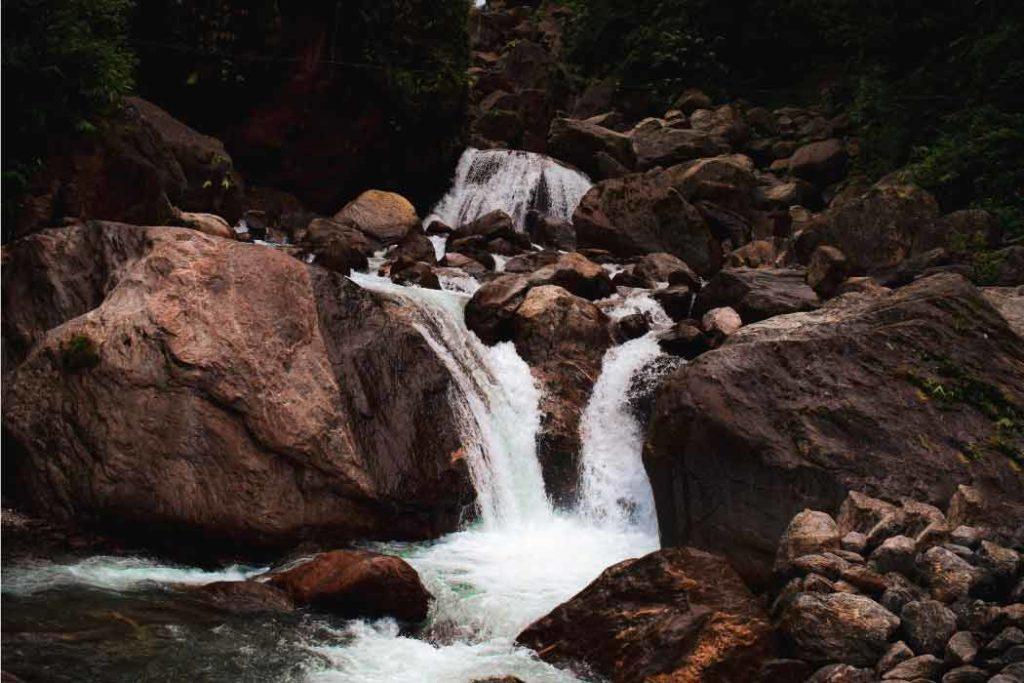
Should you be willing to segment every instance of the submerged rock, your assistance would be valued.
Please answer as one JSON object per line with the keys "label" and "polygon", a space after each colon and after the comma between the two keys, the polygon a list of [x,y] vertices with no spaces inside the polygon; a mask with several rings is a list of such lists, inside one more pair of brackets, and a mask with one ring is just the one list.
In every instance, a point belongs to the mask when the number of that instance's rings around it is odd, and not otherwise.
{"label": "submerged rock", "polygon": [[753,680],[763,660],[770,656],[772,648],[769,624],[758,602],[722,558],[690,548],[665,549],[612,566],[577,595],[528,627],[516,641],[537,651],[542,660],[620,681],[667,680]]}
{"label": "submerged rock", "polygon": [[400,557],[359,550],[336,550],[319,554],[297,566],[271,574],[266,579],[269,584],[283,590],[297,603],[332,612],[345,617],[366,617],[370,618],[391,617],[405,621],[418,622],[426,618],[432,596],[423,585],[416,571]]}

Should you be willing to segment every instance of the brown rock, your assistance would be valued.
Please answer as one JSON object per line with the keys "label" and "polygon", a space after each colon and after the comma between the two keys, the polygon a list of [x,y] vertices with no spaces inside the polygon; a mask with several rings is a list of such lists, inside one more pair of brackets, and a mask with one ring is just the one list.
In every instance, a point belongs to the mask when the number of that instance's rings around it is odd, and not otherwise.
{"label": "brown rock", "polygon": [[777,256],[774,244],[768,240],[754,240],[728,253],[725,260],[725,266],[729,268],[747,267],[752,268],[768,268],[773,266]]}
{"label": "brown rock", "polygon": [[228,239],[235,239],[235,235],[230,225],[222,218],[213,214],[203,213],[196,213],[180,212],[179,219],[182,225],[199,231],[210,236]]}
{"label": "brown rock", "polygon": [[431,597],[415,570],[401,558],[367,551],[347,550],[336,550],[320,554],[292,568],[270,574],[268,583],[286,592],[296,603],[330,611],[345,617],[366,617],[370,618],[391,617],[405,621],[418,622],[426,618]]}
{"label": "brown rock", "polygon": [[708,201],[731,210],[744,211],[750,208],[753,203],[756,180],[752,171],[753,165],[749,158],[739,155],[729,155],[701,159],[684,167],[676,167],[670,171],[673,185],[689,202]]}
{"label": "brown rock", "polygon": [[[6,462],[17,501],[52,517],[106,527],[150,545],[250,553],[292,545],[305,538],[339,541],[377,536],[425,538],[453,528],[471,494],[464,463],[452,456],[461,449],[457,418],[446,401],[435,400],[453,387],[449,373],[408,319],[411,313],[379,300],[334,273],[304,264],[278,250],[209,237],[192,230],[95,224],[68,228],[29,238],[39,244],[13,250],[30,256],[51,248],[63,256],[36,259],[35,263],[75,263],[88,253],[117,254],[106,258],[120,278],[96,279],[104,285],[72,306],[22,317],[54,325],[4,384],[4,429],[11,451]],[[72,293],[82,285],[81,273],[30,273],[17,261],[6,264],[19,277],[44,278]],[[22,302],[27,307],[49,305],[44,298]]]}
{"label": "brown rock", "polygon": [[374,239],[369,237],[359,230],[353,224],[322,218],[314,218],[308,225],[304,234],[303,245],[313,253],[318,254],[326,251],[329,245],[336,243],[344,244],[349,248],[366,256],[370,256],[376,251],[381,248],[382,244]]}
{"label": "brown rock", "polygon": [[672,105],[673,109],[679,110],[683,113],[688,115],[699,109],[710,109],[712,102],[710,98],[705,93],[698,89],[685,89]]}
{"label": "brown rock", "polygon": [[629,256],[657,252],[667,252],[683,260],[698,274],[708,276],[719,268],[722,257],[720,245],[695,207],[685,200],[661,174],[634,174],[597,183],[582,199],[573,216],[573,222],[579,246],[606,249],[619,256]]}
{"label": "brown rock", "polygon": [[813,663],[839,662],[859,666],[873,666],[886,649],[888,640],[900,624],[900,619],[868,597],[846,593],[821,594],[803,593],[796,596],[783,613],[779,628],[788,645],[804,659]]}
{"label": "brown rock", "polygon": [[834,519],[826,513],[806,509],[794,516],[779,542],[775,563],[775,572],[784,573],[788,570],[791,561],[801,556],[836,550],[838,550],[840,538],[838,528]]}
{"label": "brown rock", "polygon": [[680,283],[656,290],[651,295],[674,321],[681,321],[690,317],[694,299],[694,294],[690,287]]}
{"label": "brown rock", "polygon": [[957,622],[956,615],[941,603],[934,600],[911,601],[903,607],[900,614],[902,632],[906,641],[916,654],[941,654],[949,640],[957,630]]}
{"label": "brown rock", "polygon": [[709,335],[719,343],[739,330],[743,323],[738,313],[730,307],[719,307],[710,310],[704,314],[701,320],[701,326]]}
{"label": "brown rock", "polygon": [[662,253],[651,253],[641,257],[634,266],[633,271],[636,275],[652,282],[667,282],[671,284],[685,284],[693,290],[699,289],[700,283],[698,277],[686,263],[672,254]]}
{"label": "brown rock", "polygon": [[513,317],[517,308],[522,302],[531,286],[527,276],[516,274],[501,275],[486,283],[477,290],[467,304],[465,310],[465,319],[468,329],[474,332],[485,344],[492,345],[502,341],[510,341],[513,337]]}
{"label": "brown rock", "polygon": [[645,170],[659,166],[664,167],[704,157],[710,157],[728,152],[729,148],[724,140],[709,132],[675,127],[659,119],[647,119],[636,127],[630,135],[636,156],[636,169]]}
{"label": "brown rock", "polygon": [[555,285],[561,287],[578,296],[592,300],[604,298],[615,292],[608,273],[605,269],[578,253],[571,252],[559,256],[554,263],[540,268],[529,277],[530,286],[547,285]]}
{"label": "brown rock", "polygon": [[687,548],[660,550],[639,559],[627,560],[606,570],[590,586],[527,628],[516,641],[535,650],[544,661],[621,681],[665,680],[682,681],[736,681],[753,679],[762,661],[771,654],[770,628],[761,607],[726,562],[716,556]]}
{"label": "brown rock", "polygon": [[604,153],[627,168],[633,168],[635,161],[635,154],[629,137],[598,125],[581,120],[565,118],[556,118],[552,121],[548,137],[548,152],[555,157],[578,167],[591,176],[600,177],[600,170],[596,158],[597,153]]}
{"label": "brown rock", "polygon": [[433,265],[437,263],[436,252],[433,244],[418,226],[411,229],[408,233],[389,255],[392,260],[407,259]]}
{"label": "brown rock", "polygon": [[811,255],[806,274],[807,282],[822,299],[827,299],[833,297],[849,276],[849,265],[843,253],[834,247],[824,245],[818,247]]}
{"label": "brown rock", "polygon": [[681,320],[668,330],[658,337],[659,346],[667,353],[687,359],[693,359],[710,349],[710,343],[708,338],[697,325],[688,320]]}
{"label": "brown rock", "polygon": [[296,609],[292,599],[282,590],[266,583],[251,580],[247,581],[226,581],[216,582],[193,588],[194,593],[217,606],[228,611],[240,613],[281,612],[290,612]]}
{"label": "brown rock", "polygon": [[701,315],[714,308],[726,306],[733,308],[747,324],[764,320],[777,315],[811,310],[819,306],[818,295],[805,283],[803,271],[791,269],[761,268],[730,268],[718,272],[698,294],[694,306],[694,315]]}
{"label": "brown rock", "polygon": [[[947,501],[957,483],[984,481],[992,512],[985,521],[994,527],[1017,529],[1024,518],[1019,500],[1023,475],[1005,458],[965,459],[958,444],[965,433],[983,442],[997,427],[971,404],[938,402],[921,393],[919,377],[957,383],[931,358],[956,356],[956,374],[1000,393],[1015,405],[1024,405],[1024,343],[969,282],[955,275],[929,277],[881,298],[840,297],[818,311],[782,316],[742,328],[719,347],[667,377],[658,394],[644,447],[644,461],[653,488],[663,545],[698,545],[723,552],[751,580],[766,579],[780,537],[793,515],[803,508],[836,511],[849,490],[864,490],[893,500],[908,495],[933,504]],[[841,523],[840,532],[853,530]]]}
{"label": "brown rock", "polygon": [[845,175],[848,156],[844,145],[841,140],[834,138],[822,141],[810,143],[797,149],[790,159],[789,170],[793,175],[813,183],[819,187],[823,187],[841,180]]}
{"label": "brown rock", "polygon": [[413,227],[420,225],[414,206],[406,199],[396,193],[377,190],[367,190],[344,206],[334,217],[335,222],[349,223],[371,238],[385,245],[397,244]]}

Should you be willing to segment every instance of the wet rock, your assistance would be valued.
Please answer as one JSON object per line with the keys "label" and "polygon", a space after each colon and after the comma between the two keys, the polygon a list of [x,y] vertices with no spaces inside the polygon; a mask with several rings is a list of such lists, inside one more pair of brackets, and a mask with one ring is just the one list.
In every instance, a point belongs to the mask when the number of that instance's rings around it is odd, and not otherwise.
{"label": "wet rock", "polygon": [[841,283],[836,293],[836,296],[849,293],[864,294],[871,296],[877,296],[886,294],[890,292],[890,288],[880,285],[875,279],[868,277],[861,276],[848,278]]}
{"label": "wet rock", "polygon": [[438,290],[442,289],[438,276],[430,265],[422,262],[404,263],[398,262],[391,270],[391,280],[397,284],[417,286],[422,288]]}
{"label": "wet rock", "polygon": [[552,121],[548,137],[548,152],[556,158],[574,165],[593,177],[602,177],[596,157],[599,153],[605,154],[628,169],[633,169],[636,159],[631,140],[628,136],[583,120],[564,118],[556,118]]}
{"label": "wet rock", "polygon": [[542,659],[556,665],[617,680],[644,680],[661,676],[678,680],[753,680],[762,661],[771,655],[770,628],[758,602],[722,558],[688,548],[663,549],[639,559],[627,560],[608,569],[588,587],[527,628],[516,641],[535,650]]}
{"label": "wet rock", "polygon": [[530,285],[528,278],[517,273],[499,276],[481,286],[474,294],[465,307],[465,320],[468,328],[475,333],[485,344],[492,345],[502,341],[512,340],[513,332],[512,321],[516,310],[525,297]]}
{"label": "wet rock", "polygon": [[903,608],[900,614],[904,639],[916,653],[942,654],[947,643],[957,629],[957,622],[955,614],[941,603],[934,600],[922,600],[908,603]]}
{"label": "wet rock", "polygon": [[288,569],[270,574],[267,580],[269,584],[286,592],[296,603],[310,606],[346,617],[393,617],[402,621],[419,622],[426,618],[431,596],[424,586],[415,570],[401,558],[367,551],[336,550],[316,555],[310,560]]}
{"label": "wet rock", "polygon": [[351,243],[340,239],[328,242],[317,249],[314,262],[319,266],[341,275],[349,275],[352,271],[365,270],[368,266],[368,260],[365,254],[353,247]]}
{"label": "wet rock", "polygon": [[700,328],[691,321],[684,319],[675,324],[672,328],[661,334],[658,339],[659,346],[667,353],[690,360],[709,350],[710,345],[706,336]]}
{"label": "wet rock", "polygon": [[223,581],[208,584],[195,588],[195,593],[219,607],[228,611],[242,613],[277,612],[289,612],[295,609],[294,603],[286,592],[268,584],[256,581]]}
{"label": "wet rock", "polygon": [[486,275],[491,269],[484,264],[467,255],[456,252],[447,252],[442,260],[442,264],[447,267],[458,268],[464,271],[473,277],[480,278]]}
{"label": "wet rock", "polygon": [[839,662],[859,666],[873,666],[886,649],[888,640],[900,623],[897,617],[869,598],[845,593],[837,593],[825,595],[804,593],[797,596],[784,611],[780,624],[780,630],[783,637],[802,658],[813,663]]}
{"label": "wet rock", "polygon": [[656,283],[665,282],[675,285],[686,285],[695,290],[699,289],[700,283],[698,277],[686,263],[672,254],[662,253],[653,253],[642,256],[634,266],[633,272],[638,276]]}
{"label": "wet rock", "polygon": [[701,317],[701,326],[710,337],[716,346],[720,344],[727,338],[739,330],[742,325],[742,321],[738,313],[730,307],[718,307],[710,310]]}
{"label": "wet rock", "polygon": [[555,285],[561,287],[578,296],[592,300],[604,298],[615,292],[608,273],[605,269],[578,253],[572,252],[559,256],[554,263],[542,267],[533,273],[529,279],[531,286],[546,285]]}
{"label": "wet rock", "polygon": [[697,273],[704,276],[710,275],[720,267],[722,256],[721,247],[698,210],[678,193],[666,177],[653,173],[635,174],[599,182],[584,195],[572,218],[579,246],[606,249],[619,256],[632,256],[655,252],[665,252],[676,256],[686,263]]}
{"label": "wet rock", "polygon": [[635,313],[623,317],[617,321],[615,326],[616,332],[616,338],[623,341],[627,341],[641,337],[649,332],[651,323],[650,318],[646,313]]}
{"label": "wet rock", "polygon": [[655,287],[656,283],[646,278],[640,276],[636,274],[633,267],[630,266],[617,273],[612,278],[612,284],[616,287],[625,287],[647,289],[651,289]]}
{"label": "wet rock", "polygon": [[398,243],[411,230],[420,224],[414,207],[407,199],[395,193],[377,190],[367,190],[351,201],[334,215],[335,222],[351,224],[363,233],[382,244],[389,245]]}
{"label": "wet rock", "polygon": [[525,225],[527,233],[532,241],[543,246],[565,251],[574,251],[576,247],[576,236],[571,222],[554,220],[535,211],[529,211],[526,216]]}
{"label": "wet rock", "polygon": [[508,260],[505,265],[504,272],[509,273],[533,273],[541,268],[555,263],[559,258],[559,254],[554,251],[546,251],[530,252],[513,257]]}
{"label": "wet rock", "polygon": [[890,646],[878,661],[875,669],[876,673],[880,676],[891,670],[897,665],[914,657],[914,653],[907,644],[902,641],[898,641]]}
{"label": "wet rock", "polygon": [[790,159],[789,169],[791,174],[813,183],[819,187],[823,187],[841,180],[845,175],[848,156],[844,144],[840,140],[834,138],[822,141],[810,143],[797,149]]}
{"label": "wet rock", "polygon": [[787,572],[792,561],[799,557],[838,549],[840,539],[837,525],[834,519],[826,513],[806,509],[794,516],[780,539],[775,562],[775,570],[778,574]]}
{"label": "wet rock", "polygon": [[944,667],[942,662],[943,661],[931,654],[914,657],[898,664],[882,676],[883,680],[903,680],[912,681],[921,679],[926,680],[937,680],[941,674]]}
{"label": "wet rock", "polygon": [[786,313],[811,310],[819,306],[819,298],[804,280],[804,274],[797,270],[766,268],[760,269],[736,268],[723,270],[716,274],[698,294],[694,308],[694,315],[702,315],[713,308],[728,306],[737,311],[743,320],[748,324]]}
{"label": "wet rock", "polygon": [[[308,266],[280,251],[209,237],[192,230],[95,224],[62,229],[30,240],[49,240],[71,265],[91,240],[113,245],[127,256],[126,233],[138,249],[100,280],[110,289],[95,291],[62,321],[54,310],[35,318],[55,323],[4,385],[4,427],[11,453],[5,463],[19,501],[58,519],[77,519],[137,539],[141,545],[166,544],[170,551],[210,554],[275,550],[305,538],[337,541],[378,536],[424,538],[455,528],[462,507],[473,497],[464,463],[451,456],[461,448],[457,418],[447,402],[434,400],[451,389],[452,377],[402,311],[326,269]],[[73,292],[91,276],[59,270],[32,275]],[[80,406],[71,415],[55,409],[53,401]],[[44,297],[20,302],[23,307],[48,306]]]}
{"label": "wet rock", "polygon": [[945,647],[945,656],[948,661],[960,664],[970,664],[974,662],[979,650],[979,643],[973,634],[968,631],[959,631],[950,637]]}
{"label": "wet rock", "polygon": [[423,262],[430,265],[437,264],[436,252],[433,244],[427,236],[417,227],[409,231],[399,244],[392,250],[389,256],[393,260],[406,259],[416,262]]}
{"label": "wet rock", "polygon": [[684,284],[678,284],[656,290],[651,294],[652,298],[659,303],[669,317],[676,321],[680,321],[689,318],[693,307],[694,295],[690,287]]}

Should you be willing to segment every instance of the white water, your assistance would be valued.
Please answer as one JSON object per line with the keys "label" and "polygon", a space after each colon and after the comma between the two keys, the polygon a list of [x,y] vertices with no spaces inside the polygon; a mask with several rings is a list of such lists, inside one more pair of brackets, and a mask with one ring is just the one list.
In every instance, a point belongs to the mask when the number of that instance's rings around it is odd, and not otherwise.
{"label": "white water", "polygon": [[502,210],[509,214],[518,228],[523,230],[526,212],[533,208],[552,219],[569,220],[579,201],[592,185],[588,177],[543,155],[515,150],[482,150],[468,148],[460,159],[451,188],[424,221],[425,226],[438,219],[454,229],[494,210]]}
{"label": "white water", "polygon": [[267,569],[235,566],[216,571],[208,571],[165,564],[140,558],[105,556],[97,556],[68,564],[44,562],[3,568],[2,592],[17,595],[28,595],[62,586],[81,585],[110,590],[123,591],[135,590],[156,584],[180,584],[199,585],[219,581],[240,581],[263,572]]}

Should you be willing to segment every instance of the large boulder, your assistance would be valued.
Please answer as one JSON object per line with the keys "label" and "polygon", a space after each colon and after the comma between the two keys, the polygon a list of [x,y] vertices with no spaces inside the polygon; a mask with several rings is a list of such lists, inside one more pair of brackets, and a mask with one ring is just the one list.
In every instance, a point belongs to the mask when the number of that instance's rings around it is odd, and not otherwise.
{"label": "large boulder", "polygon": [[361,550],[336,550],[319,554],[293,567],[272,573],[266,580],[271,585],[284,591],[298,604],[326,610],[348,618],[369,618],[392,617],[405,621],[418,622],[426,618],[432,596],[423,585],[415,569],[399,557]]}
{"label": "large boulder", "polygon": [[885,653],[889,638],[901,623],[899,618],[866,596],[846,593],[800,593],[788,604],[781,618],[780,631],[784,639],[801,658],[816,664],[837,662],[860,666],[872,666]]}
{"label": "large boulder", "polygon": [[517,642],[538,651],[540,658],[559,666],[569,667],[588,677],[595,675],[615,681],[754,681],[761,662],[772,655],[771,631],[762,607],[723,558],[689,548],[662,549],[638,559],[630,559],[608,568],[588,587],[519,634]]}
{"label": "large boulder", "polygon": [[736,310],[745,323],[758,322],[777,315],[812,310],[820,305],[818,297],[806,282],[802,271],[793,269],[759,268],[743,268],[726,268],[718,272],[698,294],[694,307],[694,315],[699,316],[715,308],[727,306]]}
{"label": "large boulder", "polygon": [[928,192],[912,185],[879,183],[863,194],[835,206],[821,216],[815,229],[822,243],[836,247],[846,256],[852,268],[871,274],[884,272],[894,269],[912,253],[915,243],[921,239],[920,235],[928,232],[939,216],[938,203]]}
{"label": "large boulder", "polygon": [[377,190],[367,190],[351,201],[335,214],[334,221],[342,223],[349,223],[371,238],[385,245],[397,244],[411,230],[420,224],[415,208],[407,199],[396,193]]}
{"label": "large boulder", "polygon": [[241,217],[245,200],[242,179],[234,169],[232,160],[221,141],[192,129],[156,105],[138,97],[128,97],[125,104],[137,112],[142,122],[169,151],[180,167],[185,179],[185,186],[179,195],[171,197],[172,202],[179,208],[186,211],[218,214],[233,223]]}
{"label": "large boulder", "polygon": [[766,580],[777,542],[793,515],[805,508],[835,513],[849,489],[892,500],[907,496],[944,507],[960,483],[974,483],[1002,513],[993,517],[994,526],[1010,532],[1024,523],[1024,476],[1013,455],[1024,446],[1022,434],[1006,427],[1024,404],[1024,342],[966,278],[938,274],[883,296],[848,295],[833,300],[817,311],[785,315],[741,328],[720,347],[667,377],[657,397],[644,450],[644,462],[653,487],[663,545],[695,545],[724,552],[748,578]]}
{"label": "large boulder", "polygon": [[710,157],[728,152],[729,148],[723,139],[704,131],[672,127],[661,120],[652,118],[644,121],[631,132],[632,143],[636,156],[636,166],[638,170],[645,170],[658,166],[665,167],[703,157]]}
{"label": "large boulder", "polygon": [[820,187],[836,182],[842,179],[845,174],[848,155],[844,145],[841,140],[834,138],[822,141],[809,143],[797,149],[790,160],[789,169],[793,175],[813,183]]}
{"label": "large boulder", "polygon": [[754,190],[758,182],[753,173],[753,164],[750,159],[741,155],[727,155],[703,159],[670,170],[671,183],[691,202],[708,201],[731,210],[743,212],[749,209],[754,202]]}
{"label": "large boulder", "polygon": [[571,252],[559,256],[555,262],[537,269],[530,277],[531,285],[535,286],[547,284],[559,286],[578,296],[592,300],[604,298],[614,293],[615,289],[606,270],[578,253]]}
{"label": "large boulder", "polygon": [[[254,553],[291,546],[304,539],[340,542],[369,537],[426,538],[454,528],[472,493],[460,451],[459,418],[444,398],[453,387],[452,377],[411,322],[415,312],[384,302],[334,273],[302,263],[282,251],[209,237],[193,230],[94,224],[44,232],[12,247],[4,278],[45,282],[39,297],[25,300],[22,307],[57,308],[19,314],[20,343],[36,342],[2,386],[6,496],[49,517],[91,524],[170,550]],[[34,271],[32,267],[57,263],[53,273]],[[64,265],[86,265],[90,276]]]}
{"label": "large boulder", "polygon": [[619,256],[631,256],[665,251],[681,259],[700,275],[709,276],[719,269],[722,259],[721,246],[696,208],[686,200],[672,184],[670,175],[652,172],[645,174],[634,174],[597,183],[584,196],[575,211],[573,220],[578,246],[606,249]]}
{"label": "large boulder", "polygon": [[542,285],[530,289],[512,317],[512,338],[518,352],[529,363],[543,390],[540,408],[542,415],[537,447],[548,494],[560,504],[569,504],[574,500],[578,481],[580,444],[579,425],[594,384],[600,372],[602,357],[612,341],[609,319],[598,307],[558,286]]}
{"label": "large boulder", "polygon": [[556,158],[576,166],[592,177],[604,177],[599,159],[603,154],[627,169],[633,169],[635,162],[635,155],[630,138],[625,135],[584,120],[564,118],[556,118],[552,121],[548,137],[548,153]]}

